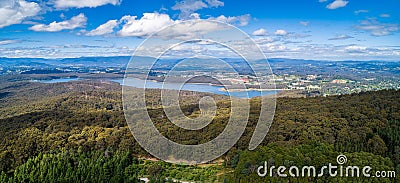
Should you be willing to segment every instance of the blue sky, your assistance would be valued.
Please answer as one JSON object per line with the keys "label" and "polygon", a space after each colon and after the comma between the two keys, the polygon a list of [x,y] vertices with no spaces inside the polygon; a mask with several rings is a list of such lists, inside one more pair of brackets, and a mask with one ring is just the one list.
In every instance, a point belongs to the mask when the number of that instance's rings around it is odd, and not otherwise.
{"label": "blue sky", "polygon": [[147,1],[141,0],[0,0],[0,57],[32,57],[55,58],[89,56],[106,56],[131,55],[139,44],[147,37],[162,28],[182,20],[193,19],[210,19],[225,22],[236,26],[251,36],[260,46],[267,57],[330,60],[400,60],[400,36],[399,32],[400,14],[400,1],[396,0],[327,0],[285,1],[280,0],[248,1],[232,0],[228,1],[216,0],[187,0],[179,1],[153,0]]}

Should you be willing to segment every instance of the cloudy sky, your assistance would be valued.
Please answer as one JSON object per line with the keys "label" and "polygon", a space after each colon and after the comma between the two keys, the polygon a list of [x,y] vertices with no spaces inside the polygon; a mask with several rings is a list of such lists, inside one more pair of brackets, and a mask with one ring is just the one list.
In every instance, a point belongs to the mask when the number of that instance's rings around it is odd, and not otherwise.
{"label": "cloudy sky", "polygon": [[215,20],[228,23],[238,27],[252,37],[268,58],[289,58],[327,60],[400,60],[400,36],[399,32],[400,16],[400,0],[322,0],[288,1],[276,0],[252,1],[232,0],[228,1],[216,0],[184,0],[180,1],[158,0],[145,1],[141,0],[0,0],[0,57],[32,57],[55,58],[90,56],[106,56],[131,55],[139,44],[146,38],[166,26],[186,20],[195,19],[204,19]]}

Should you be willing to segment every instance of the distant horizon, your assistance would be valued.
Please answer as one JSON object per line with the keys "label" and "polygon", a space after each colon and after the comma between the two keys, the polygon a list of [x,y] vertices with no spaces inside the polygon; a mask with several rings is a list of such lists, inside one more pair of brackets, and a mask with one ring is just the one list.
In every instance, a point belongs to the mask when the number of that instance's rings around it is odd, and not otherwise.
{"label": "distant horizon", "polygon": [[[309,61],[313,61],[340,62],[352,61],[369,62],[377,62],[375,61],[382,62],[400,62],[400,57],[399,59],[389,60],[384,60],[374,59],[366,60],[346,59],[337,60],[325,59],[327,60],[319,59],[313,59],[295,58],[275,57],[271,58],[266,58],[267,60],[274,59],[285,59],[290,60]],[[113,56],[90,56],[70,57],[51,58],[41,57],[0,57],[0,59],[35,59],[54,60],[72,59],[89,58],[102,58],[121,57],[131,57],[133,56],[123,55],[117,55]],[[237,59],[240,57],[223,57],[225,58],[220,58],[223,59]],[[188,59],[185,57],[180,57],[178,58],[166,58],[169,59]],[[149,57],[147,56],[135,56],[138,57]]]}

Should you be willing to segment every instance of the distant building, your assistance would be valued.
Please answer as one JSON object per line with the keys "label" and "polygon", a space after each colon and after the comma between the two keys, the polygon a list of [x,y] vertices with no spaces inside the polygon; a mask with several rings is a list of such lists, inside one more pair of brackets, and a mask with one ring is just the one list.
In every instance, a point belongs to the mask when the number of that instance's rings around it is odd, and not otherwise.
{"label": "distant building", "polygon": [[331,83],[334,84],[343,84],[347,83],[347,80],[341,79],[334,79],[336,80],[332,80]]}
{"label": "distant building", "polygon": [[307,75],[306,79],[309,80],[314,80],[318,77],[315,75]]}
{"label": "distant building", "polygon": [[319,90],[322,88],[320,86],[316,85],[309,85],[305,88],[307,88],[307,90]]}
{"label": "distant building", "polygon": [[238,79],[233,79],[229,80],[232,81],[230,82],[234,84],[238,84],[249,83],[250,82],[248,78],[242,78]]}

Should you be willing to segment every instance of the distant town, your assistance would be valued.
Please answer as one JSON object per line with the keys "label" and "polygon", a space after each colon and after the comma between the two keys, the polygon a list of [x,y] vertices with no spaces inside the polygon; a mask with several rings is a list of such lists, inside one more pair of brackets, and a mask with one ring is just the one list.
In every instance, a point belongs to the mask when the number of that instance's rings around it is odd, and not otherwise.
{"label": "distant town", "polygon": [[[190,82],[218,84],[213,82],[213,80],[221,82],[220,84],[235,86],[236,85],[244,85],[250,90],[256,90],[260,88],[260,85],[271,85],[274,81],[276,89],[281,90],[294,90],[299,91],[308,96],[322,96],[337,95],[389,89],[400,89],[400,62],[368,61],[325,61],[303,60],[281,59],[270,59],[269,61],[273,74],[256,77],[254,75],[243,72],[236,73],[223,71],[219,69],[207,68],[203,70],[199,70],[196,68],[190,68],[181,75],[176,75],[173,77],[184,79],[212,75],[214,80],[200,79],[194,80]],[[82,58],[58,60],[37,59],[28,62],[29,59],[18,59],[0,58],[0,75],[28,74],[33,75],[55,75],[71,77],[87,77],[94,74],[103,75],[107,77],[122,78],[125,73],[126,64],[130,57],[95,57],[91,58]],[[159,67],[152,70],[148,78],[161,81],[166,77],[169,71],[164,68]],[[137,75],[146,74],[138,70]],[[170,65],[177,61],[169,61]],[[240,63],[238,68],[241,68]]]}

